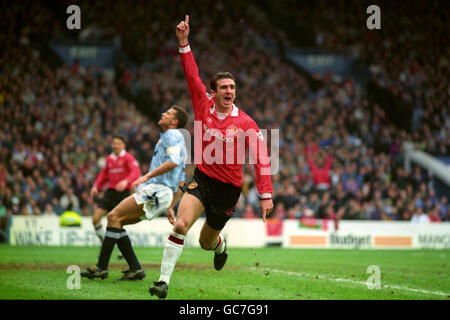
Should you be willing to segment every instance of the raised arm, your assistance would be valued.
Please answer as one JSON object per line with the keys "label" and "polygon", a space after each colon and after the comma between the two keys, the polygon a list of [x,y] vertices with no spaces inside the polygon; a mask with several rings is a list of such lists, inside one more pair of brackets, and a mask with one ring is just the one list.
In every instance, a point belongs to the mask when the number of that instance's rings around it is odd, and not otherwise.
{"label": "raised arm", "polygon": [[185,15],[185,20],[180,22],[177,26],[176,29],[176,36],[178,40],[180,48],[185,46],[188,45],[188,38],[190,30],[189,25],[189,15]]}
{"label": "raised arm", "polygon": [[179,51],[182,64],[187,81],[195,113],[203,111],[205,107],[212,105],[211,100],[207,95],[206,88],[199,75],[199,71],[189,44],[188,38],[190,33],[189,22],[189,17],[187,14],[184,21],[179,22],[176,28],[176,35],[179,45]]}

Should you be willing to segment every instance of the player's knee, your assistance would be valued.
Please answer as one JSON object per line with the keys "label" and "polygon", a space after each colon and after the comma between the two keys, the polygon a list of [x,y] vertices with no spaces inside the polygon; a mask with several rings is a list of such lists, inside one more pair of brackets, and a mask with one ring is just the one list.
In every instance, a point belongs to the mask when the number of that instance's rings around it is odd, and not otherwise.
{"label": "player's knee", "polygon": [[187,234],[188,230],[188,226],[186,222],[180,219],[175,222],[173,230],[178,234],[185,235]]}
{"label": "player's knee", "polygon": [[107,215],[108,226],[116,225],[116,224],[120,223],[120,220],[116,212],[114,210],[110,212]]}

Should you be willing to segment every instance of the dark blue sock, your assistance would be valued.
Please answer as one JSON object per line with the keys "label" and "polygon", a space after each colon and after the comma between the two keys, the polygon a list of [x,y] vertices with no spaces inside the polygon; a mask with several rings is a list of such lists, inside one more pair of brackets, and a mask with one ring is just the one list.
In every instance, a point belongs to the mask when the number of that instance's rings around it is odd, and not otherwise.
{"label": "dark blue sock", "polygon": [[97,267],[103,270],[107,270],[108,268],[109,261],[113,250],[116,243],[120,238],[120,235],[124,230],[112,227],[107,227],[100,254],[97,265]]}
{"label": "dark blue sock", "polygon": [[134,271],[138,270],[142,268],[136,256],[132,247],[131,242],[128,236],[124,230],[119,240],[117,242],[118,247],[126,260],[130,267],[130,270]]}

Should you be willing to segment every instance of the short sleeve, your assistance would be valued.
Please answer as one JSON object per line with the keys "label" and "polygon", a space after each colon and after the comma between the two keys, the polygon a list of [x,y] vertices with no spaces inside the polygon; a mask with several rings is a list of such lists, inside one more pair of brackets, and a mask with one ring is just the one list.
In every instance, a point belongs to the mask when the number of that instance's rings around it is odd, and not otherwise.
{"label": "short sleeve", "polygon": [[163,146],[165,151],[165,155],[168,159],[168,160],[178,165],[183,162],[184,154],[184,147],[185,149],[184,140],[182,134],[176,130],[170,130],[163,140]]}

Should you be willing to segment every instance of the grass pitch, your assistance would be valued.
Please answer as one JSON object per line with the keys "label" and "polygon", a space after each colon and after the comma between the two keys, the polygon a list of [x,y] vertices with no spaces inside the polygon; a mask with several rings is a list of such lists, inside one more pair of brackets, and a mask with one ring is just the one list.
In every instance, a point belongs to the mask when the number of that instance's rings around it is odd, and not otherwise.
{"label": "grass pitch", "polygon": [[[167,299],[250,300],[340,300],[431,299],[450,300],[450,250],[343,250],[285,249],[272,247],[256,249],[228,248],[229,257],[224,269],[218,272],[213,267],[213,253],[196,248],[184,248],[172,277]],[[106,280],[81,278],[80,289],[68,289],[67,280],[72,274],[66,272],[69,265],[76,265],[83,269],[88,266],[95,265],[100,248],[96,247],[27,247],[0,245],[0,299],[133,299],[157,299],[148,293],[149,286],[159,278],[159,271],[163,248],[135,248],[136,253],[147,274],[145,280],[131,281],[116,281],[127,267],[126,261],[117,260],[117,247],[113,253],[109,270],[109,276]],[[366,272],[370,265],[377,265],[380,270],[381,289],[369,289],[366,283],[371,274]]]}

